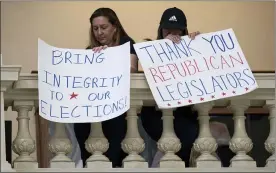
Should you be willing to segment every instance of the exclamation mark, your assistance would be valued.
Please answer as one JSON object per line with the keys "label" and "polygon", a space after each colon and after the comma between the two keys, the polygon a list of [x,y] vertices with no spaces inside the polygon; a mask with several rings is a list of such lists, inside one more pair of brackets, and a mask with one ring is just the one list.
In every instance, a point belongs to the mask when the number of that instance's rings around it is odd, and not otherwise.
{"label": "exclamation mark", "polygon": [[125,107],[127,107],[127,95],[125,98]]}
{"label": "exclamation mark", "polygon": [[52,104],[50,104],[50,117],[52,117]]}

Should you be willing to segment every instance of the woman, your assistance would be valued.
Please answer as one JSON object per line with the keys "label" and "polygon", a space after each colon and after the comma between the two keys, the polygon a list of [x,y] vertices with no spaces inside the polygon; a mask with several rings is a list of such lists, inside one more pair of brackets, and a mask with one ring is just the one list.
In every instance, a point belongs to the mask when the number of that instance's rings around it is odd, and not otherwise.
{"label": "woman", "polygon": [[[197,117],[196,113],[192,111],[191,106],[186,106],[177,109],[174,113],[174,126],[175,132],[182,144],[181,150],[176,154],[185,161],[186,166],[190,166],[189,165],[190,152],[194,142],[198,135],[198,124]],[[161,18],[160,24],[158,30],[158,34],[157,39],[169,39],[177,44],[180,40],[181,36],[187,35],[192,39],[196,38],[194,37],[200,33],[198,32],[194,32],[190,34],[188,33],[187,24],[187,20],[185,15],[182,10],[179,9],[175,7],[165,10]],[[163,127],[161,118],[162,114],[160,111],[155,111],[155,107],[143,107],[141,114],[141,117],[144,128],[151,138],[157,142],[161,136]]]}
{"label": "woman", "polygon": [[[137,72],[137,57],[133,46],[134,42],[132,38],[130,38],[122,26],[116,14],[112,9],[108,8],[99,8],[91,15],[90,20],[91,27],[90,32],[90,45],[87,49],[92,49],[93,51],[98,52],[108,47],[111,47],[121,45],[127,42],[130,42],[131,66],[131,72]],[[124,139],[126,132],[126,122],[125,118],[126,114],[125,114],[113,119],[106,121],[102,122],[103,131],[110,144],[108,151],[104,154],[111,160],[113,167],[121,167],[122,160],[128,155],[122,151],[120,142]],[[81,157],[84,164],[91,154],[86,151],[85,146],[85,142],[89,136],[90,130],[90,123],[79,123],[74,125],[75,134],[81,149]]]}

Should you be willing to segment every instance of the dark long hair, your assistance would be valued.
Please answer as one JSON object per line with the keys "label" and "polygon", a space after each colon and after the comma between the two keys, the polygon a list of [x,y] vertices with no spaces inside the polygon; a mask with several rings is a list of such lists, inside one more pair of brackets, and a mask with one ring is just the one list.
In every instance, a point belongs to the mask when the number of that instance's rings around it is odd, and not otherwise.
{"label": "dark long hair", "polygon": [[[159,26],[158,28],[157,35],[157,40],[164,39],[162,32],[162,30],[163,28]],[[188,31],[187,27],[183,30],[182,31],[182,35],[180,36],[184,36],[188,35]]]}
{"label": "dark long hair", "polygon": [[90,46],[87,48],[91,48],[101,46],[101,45],[96,39],[93,32],[93,26],[92,28],[93,20],[94,18],[102,16],[107,18],[110,23],[114,26],[116,27],[116,32],[113,37],[113,41],[115,42],[115,45],[119,45],[120,39],[120,38],[125,36],[128,37],[128,35],[121,24],[121,23],[115,12],[112,9],[108,8],[100,8],[96,10],[95,10],[93,14],[91,15],[90,20],[91,27],[90,28]]}
{"label": "dark long hair", "polygon": [[147,41],[151,41],[153,40],[149,38],[145,38],[142,40]]}

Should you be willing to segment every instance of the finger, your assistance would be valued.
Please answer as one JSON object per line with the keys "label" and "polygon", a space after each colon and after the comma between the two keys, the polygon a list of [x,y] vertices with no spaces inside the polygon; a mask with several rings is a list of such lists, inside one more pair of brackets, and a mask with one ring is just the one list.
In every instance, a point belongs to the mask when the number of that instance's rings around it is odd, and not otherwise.
{"label": "finger", "polygon": [[97,53],[98,49],[98,47],[95,47],[94,50],[95,53]]}
{"label": "finger", "polygon": [[105,47],[104,45],[102,49],[105,50],[108,46],[106,44]]}
{"label": "finger", "polygon": [[176,36],[176,37],[178,44],[181,40],[181,37],[180,36]]}
{"label": "finger", "polygon": [[175,41],[174,37],[170,36],[172,37],[167,38],[173,42],[175,42]]}
{"label": "finger", "polygon": [[103,46],[99,46],[101,47],[98,47],[98,53],[100,53],[103,48]]}
{"label": "finger", "polygon": [[165,38],[171,40],[172,42],[172,37],[169,35]]}
{"label": "finger", "polygon": [[193,41],[195,38],[195,33],[192,33],[191,38]]}
{"label": "finger", "polygon": [[175,43],[179,43],[180,41],[180,37],[178,36],[174,36],[174,41]]}
{"label": "finger", "polygon": [[177,43],[178,43],[178,41],[176,37],[174,37],[174,41],[172,42]]}
{"label": "finger", "polygon": [[191,40],[194,40],[196,35],[198,34],[195,32],[191,33],[191,37],[190,35]]}
{"label": "finger", "polygon": [[95,54],[96,53],[99,51],[99,47],[95,47],[94,50]]}

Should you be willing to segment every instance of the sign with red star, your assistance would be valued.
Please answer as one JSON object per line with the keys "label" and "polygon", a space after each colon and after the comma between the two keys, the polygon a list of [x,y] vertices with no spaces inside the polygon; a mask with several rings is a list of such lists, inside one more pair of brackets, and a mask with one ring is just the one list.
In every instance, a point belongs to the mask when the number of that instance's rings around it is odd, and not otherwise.
{"label": "sign with red star", "polygon": [[106,121],[122,115],[129,110],[130,106],[130,60],[129,56],[130,42],[117,46],[112,49],[108,48],[103,49],[98,52],[93,50],[69,49],[59,48],[49,45],[39,38],[38,43],[38,59],[39,65],[38,73],[39,95],[39,115],[48,120],[53,122],[64,123],[89,123]]}

